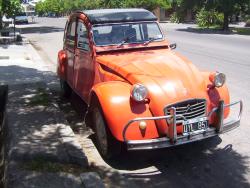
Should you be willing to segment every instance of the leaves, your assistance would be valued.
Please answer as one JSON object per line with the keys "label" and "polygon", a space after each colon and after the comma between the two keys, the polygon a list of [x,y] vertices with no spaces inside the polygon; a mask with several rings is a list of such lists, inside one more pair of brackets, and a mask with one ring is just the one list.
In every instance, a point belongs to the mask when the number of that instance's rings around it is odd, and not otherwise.
{"label": "leaves", "polygon": [[9,17],[13,17],[14,16],[20,12],[22,11],[22,9],[21,5],[20,0],[5,0],[3,1],[2,2],[2,9],[3,13],[6,13]]}
{"label": "leaves", "polygon": [[36,6],[36,11],[41,15],[51,13],[59,14],[68,13],[75,10],[93,9],[102,8],[124,8],[128,7],[145,8],[152,11],[153,10],[158,7],[167,8],[168,8],[170,4],[169,5],[168,0],[58,0],[43,0],[45,1],[40,1]]}

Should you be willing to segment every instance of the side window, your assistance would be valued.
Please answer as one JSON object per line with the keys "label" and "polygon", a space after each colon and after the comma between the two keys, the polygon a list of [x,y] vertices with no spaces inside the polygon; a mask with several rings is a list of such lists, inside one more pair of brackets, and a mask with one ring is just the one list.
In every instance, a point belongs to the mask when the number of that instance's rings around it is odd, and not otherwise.
{"label": "side window", "polygon": [[78,23],[77,30],[77,48],[87,51],[89,51],[89,42],[87,30],[84,24],[84,22],[83,24],[80,20]]}
{"label": "side window", "polygon": [[68,21],[67,21],[65,26],[64,33],[64,38],[63,36],[64,43],[66,39],[66,35],[68,28]]}
{"label": "side window", "polygon": [[139,24],[136,24],[132,25],[132,28],[134,28],[136,32],[136,37],[137,41],[142,41],[142,37],[140,31],[140,25]]}
{"label": "side window", "polygon": [[74,20],[72,23],[71,21],[68,25],[66,36],[67,44],[70,46],[68,47],[74,48],[75,42],[75,35],[76,23]]}

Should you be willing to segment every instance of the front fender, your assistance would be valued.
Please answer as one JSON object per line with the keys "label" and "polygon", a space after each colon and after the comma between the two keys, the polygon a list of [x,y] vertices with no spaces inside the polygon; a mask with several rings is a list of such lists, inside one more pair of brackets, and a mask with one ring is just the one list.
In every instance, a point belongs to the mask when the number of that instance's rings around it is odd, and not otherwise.
{"label": "front fender", "polygon": [[[149,107],[148,103],[140,103],[136,102],[131,99],[130,94],[131,85],[125,82],[117,81],[112,81],[110,82],[106,82],[95,85],[92,89],[91,96],[96,95],[102,108],[103,112],[107,125],[114,137],[118,140],[123,141],[122,133],[125,126],[128,121],[135,118],[140,117],[152,117]],[[147,121],[147,126],[145,130],[140,130],[139,125],[138,127],[138,122],[133,123],[127,130],[126,135],[127,139],[132,140],[148,139],[155,138],[159,137],[159,135],[154,121]]]}
{"label": "front fender", "polygon": [[[209,79],[210,72],[203,72],[204,77],[207,89],[208,99],[208,112],[210,112],[214,107],[218,107],[220,99],[221,100],[223,100],[226,105],[229,104],[230,104],[230,97],[228,89],[225,83],[221,88],[209,88],[209,84],[210,86],[212,84],[210,80]],[[224,118],[226,118],[228,117],[230,112],[230,108],[225,108],[224,113]],[[213,121],[212,119],[211,122]]]}

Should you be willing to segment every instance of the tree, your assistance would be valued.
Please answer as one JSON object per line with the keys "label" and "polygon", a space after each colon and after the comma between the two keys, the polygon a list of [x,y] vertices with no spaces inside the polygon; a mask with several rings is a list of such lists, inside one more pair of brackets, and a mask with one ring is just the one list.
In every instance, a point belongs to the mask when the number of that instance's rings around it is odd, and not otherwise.
{"label": "tree", "polygon": [[248,10],[250,5],[250,0],[206,0],[204,4],[206,9],[210,10],[213,9],[217,10],[219,12],[223,13],[224,17],[223,26],[223,30],[228,30],[229,28],[229,17],[230,17],[241,12],[244,12]]}
{"label": "tree", "polygon": [[22,8],[21,5],[20,0],[0,0],[0,30],[2,27],[2,17],[5,13],[8,17],[14,17],[15,20],[15,15],[20,12],[21,12]]}
{"label": "tree", "polygon": [[1,0],[0,1],[0,29],[2,29],[2,20],[3,12],[2,5],[3,1]]}
{"label": "tree", "polygon": [[166,8],[170,7],[169,6],[169,2],[165,0],[128,0],[126,1],[126,5],[127,7],[144,8],[148,10],[152,11],[159,7]]}
{"label": "tree", "polygon": [[205,11],[215,11],[223,14],[223,29],[226,30],[229,28],[229,18],[233,16],[234,15],[238,15],[241,13],[246,13],[246,15],[248,10],[249,12],[250,4],[250,0],[169,0],[172,8],[174,12],[178,12],[180,16],[181,14],[187,10],[199,11],[204,8]]}
{"label": "tree", "polygon": [[21,5],[20,0],[4,0],[3,3],[4,1],[3,6],[3,13],[4,13],[8,14],[6,15],[10,17],[15,17],[15,15],[22,11],[22,9]]}

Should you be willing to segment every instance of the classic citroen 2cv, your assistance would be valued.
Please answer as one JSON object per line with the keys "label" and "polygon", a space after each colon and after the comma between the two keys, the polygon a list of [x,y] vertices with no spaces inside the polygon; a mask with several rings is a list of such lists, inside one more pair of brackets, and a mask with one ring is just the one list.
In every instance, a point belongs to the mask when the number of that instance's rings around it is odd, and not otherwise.
{"label": "classic citroen 2cv", "polygon": [[[92,120],[93,130],[95,131],[97,147],[103,157],[110,158],[120,153],[122,144],[129,150],[139,150],[170,147],[204,139],[231,130],[239,125],[242,108],[242,101],[230,103],[229,93],[225,83],[226,78],[224,74],[219,72],[201,72],[187,59],[172,50],[177,46],[169,43],[164,37],[154,14],[144,9],[102,9],[100,10],[90,10],[74,12],[69,18],[65,28],[63,49],[58,54],[58,74],[64,96],[69,96],[72,90],[80,96],[88,105],[88,113]],[[230,106],[239,104],[240,108],[237,119],[227,122],[223,122],[230,115]]]}

